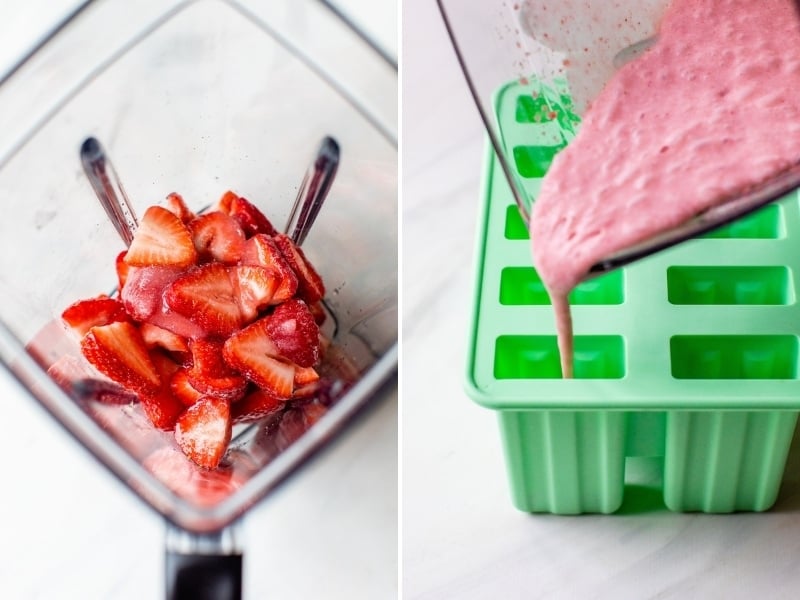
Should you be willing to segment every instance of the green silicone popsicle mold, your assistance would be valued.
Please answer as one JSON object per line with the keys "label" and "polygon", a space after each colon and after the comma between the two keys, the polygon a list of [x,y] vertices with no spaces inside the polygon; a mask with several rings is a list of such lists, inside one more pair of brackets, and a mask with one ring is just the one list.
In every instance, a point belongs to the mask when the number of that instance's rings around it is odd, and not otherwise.
{"label": "green silicone popsicle mold", "polygon": [[[486,154],[476,266],[476,289],[466,379],[467,392],[477,403],[497,411],[513,502],[522,511],[566,514],[615,512],[624,504],[627,467],[638,457],[647,457],[657,465],[664,506],[671,510],[720,513],[767,510],[775,503],[800,408],[799,352],[800,318],[795,277],[800,267],[800,206],[796,193],[716,231],[580,285],[572,294],[575,341],[575,380],[561,380],[553,314],[547,294],[531,262],[528,235],[492,147]],[[512,83],[498,90],[494,100],[504,153],[526,193],[534,199],[551,160],[573,137],[580,120],[573,114],[566,84]]]}

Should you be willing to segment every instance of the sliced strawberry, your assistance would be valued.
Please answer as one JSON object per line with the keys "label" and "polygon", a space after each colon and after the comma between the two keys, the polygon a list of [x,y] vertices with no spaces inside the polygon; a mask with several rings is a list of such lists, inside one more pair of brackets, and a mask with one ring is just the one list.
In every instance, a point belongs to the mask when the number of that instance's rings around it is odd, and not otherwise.
{"label": "sliced strawberry", "polygon": [[139,330],[148,348],[152,348],[157,346],[171,352],[182,353],[189,352],[189,347],[185,338],[173,332],[153,324],[145,322],[140,325]]}
{"label": "sliced strawberry", "polygon": [[156,394],[149,395],[145,394],[141,396],[141,403],[145,413],[149,419],[156,428],[169,431],[173,429],[178,418],[185,409],[184,404],[172,394],[170,382],[175,372],[179,369],[179,365],[159,351],[154,351],[149,355],[160,377],[162,384]]}
{"label": "sliced strawberry", "polygon": [[287,235],[278,233],[274,238],[276,244],[297,276],[298,280],[298,286],[297,295],[310,304],[316,303],[324,297],[325,291],[322,279],[304,253]]}
{"label": "sliced strawberry", "polygon": [[124,260],[127,253],[127,249],[118,255],[115,261],[115,266],[118,279],[118,294],[121,294],[126,282],[130,268]]}
{"label": "sliced strawberry", "polygon": [[301,367],[312,367],[320,361],[320,344],[319,329],[312,314],[305,302],[295,298],[283,303],[276,307],[273,313],[266,318],[266,330],[269,337],[277,348],[280,356],[292,362]]}
{"label": "sliced strawberry", "polygon": [[180,218],[165,208],[158,206],[151,206],[145,212],[125,257],[125,262],[131,266],[168,266],[187,267],[197,262],[197,255],[192,240],[191,234]]}
{"label": "sliced strawberry", "polygon": [[249,239],[246,243],[242,254],[241,263],[245,265],[258,265],[275,269],[280,275],[281,281],[273,296],[271,303],[278,304],[292,298],[298,289],[298,279],[291,267],[272,238],[262,234],[258,234]]}
{"label": "sliced strawberry", "polygon": [[81,350],[89,362],[102,373],[120,385],[143,396],[157,394],[161,386],[160,377],[148,354],[147,348],[137,328],[129,322],[120,321],[91,328],[81,341]]}
{"label": "sliced strawberry", "polygon": [[244,323],[250,323],[256,319],[259,311],[269,305],[281,281],[280,273],[275,268],[252,265],[238,265],[230,268],[230,272],[240,310],[242,314]]}
{"label": "sliced strawberry", "polygon": [[208,396],[203,398],[185,410],[176,423],[175,432],[176,441],[185,455],[197,465],[212,470],[218,466],[226,450],[231,438],[232,431],[230,409],[228,401]]}
{"label": "sliced strawberry", "polygon": [[295,388],[292,397],[293,400],[299,400],[312,398],[316,396],[321,388],[321,384],[320,377],[316,370],[310,367],[306,368],[298,367],[295,372],[294,384]]}
{"label": "sliced strawberry", "polygon": [[230,369],[222,357],[222,348],[225,341],[214,339],[205,339],[203,340],[193,340],[189,342],[189,347],[192,355],[192,359],[190,367],[200,373],[204,373],[211,374],[215,373],[230,372]]}
{"label": "sliced strawberry", "polygon": [[281,398],[288,398],[292,395],[295,366],[274,358],[279,352],[266,331],[267,325],[266,319],[262,318],[231,336],[225,343],[223,349],[223,357],[228,364],[261,388]]}
{"label": "sliced strawberry", "polygon": [[190,385],[204,395],[209,395],[234,401],[238,400],[243,396],[247,386],[247,379],[232,370],[224,360],[222,354],[223,342],[214,340],[194,340],[189,342],[193,363],[191,369],[187,372]]}
{"label": "sliced strawberry", "polygon": [[318,373],[313,367],[298,367],[295,371],[294,382],[295,386],[302,386],[316,382],[321,378]]}
{"label": "sliced strawberry", "polygon": [[220,199],[217,204],[217,210],[226,214],[230,216],[231,210],[231,206],[234,199],[239,197],[232,191],[229,190],[224,193]]}
{"label": "sliced strawberry", "polygon": [[175,215],[185,224],[187,224],[191,221],[196,218],[195,214],[188,206],[180,194],[173,192],[168,195],[164,203],[164,207]]}
{"label": "sliced strawberry", "polygon": [[159,311],[149,317],[148,322],[156,326],[171,332],[185,339],[200,339],[205,337],[209,334],[205,330],[189,318],[174,311],[167,306],[162,304]]}
{"label": "sliced strawberry", "polygon": [[108,324],[117,321],[128,321],[129,317],[122,303],[105,295],[101,295],[94,298],[76,301],[61,313],[62,318],[66,325],[81,338],[88,332],[91,327]]}
{"label": "sliced strawberry", "polygon": [[189,369],[181,366],[172,376],[170,383],[170,387],[173,394],[178,399],[187,407],[192,405],[205,395],[194,388],[189,380]]}
{"label": "sliced strawberry", "polygon": [[250,422],[268,418],[278,414],[285,407],[285,400],[263,389],[258,389],[248,394],[239,402],[231,406],[233,423]]}
{"label": "sliced strawberry", "polygon": [[295,387],[292,397],[292,400],[308,400],[317,397],[321,389],[321,385],[319,381],[315,381],[307,384]]}
{"label": "sliced strawberry", "polygon": [[206,260],[215,260],[227,264],[236,264],[240,259],[245,241],[245,235],[236,220],[220,211],[214,211],[200,216],[189,222],[188,227],[191,233],[194,246],[201,259]]}
{"label": "sliced strawberry", "polygon": [[248,238],[260,233],[269,235],[273,235],[277,232],[267,217],[254,205],[244,198],[229,191],[223,196],[218,205],[221,211],[229,215],[237,221]]}
{"label": "sliced strawberry", "polygon": [[227,337],[239,329],[243,321],[229,273],[224,265],[217,263],[210,263],[192,270],[175,280],[164,293],[164,298],[169,308],[190,319],[199,326],[209,335]]}
{"label": "sliced strawberry", "polygon": [[126,282],[121,293],[121,299],[127,311],[134,320],[145,321],[161,310],[163,302],[163,295],[166,288],[185,271],[180,267],[148,266],[150,267],[129,267]]}

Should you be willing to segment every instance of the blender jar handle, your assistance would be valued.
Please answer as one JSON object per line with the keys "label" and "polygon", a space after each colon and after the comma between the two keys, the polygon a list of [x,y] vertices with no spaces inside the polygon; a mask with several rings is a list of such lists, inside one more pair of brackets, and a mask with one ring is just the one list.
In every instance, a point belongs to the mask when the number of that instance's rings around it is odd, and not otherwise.
{"label": "blender jar handle", "polygon": [[218,532],[202,534],[193,533],[182,529],[168,522],[166,534],[165,576],[167,600],[242,600],[242,576],[243,554],[239,541],[238,522]]}

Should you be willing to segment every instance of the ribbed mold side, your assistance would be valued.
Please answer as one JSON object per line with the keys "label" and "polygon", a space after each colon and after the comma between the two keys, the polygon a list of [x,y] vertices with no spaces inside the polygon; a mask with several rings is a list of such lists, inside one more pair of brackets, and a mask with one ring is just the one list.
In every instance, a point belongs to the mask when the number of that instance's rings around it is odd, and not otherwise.
{"label": "ribbed mold side", "polygon": [[518,509],[528,512],[548,512],[557,514],[612,513],[622,504],[624,485],[624,448],[626,419],[624,413],[612,411],[513,411],[505,410],[498,413],[513,503]]}
{"label": "ribbed mold side", "polygon": [[797,420],[798,412],[776,411],[745,412],[722,411],[670,411],[667,416],[665,461],[664,466],[664,501],[670,510],[687,512],[728,513],[736,511],[763,511],[769,509],[776,500],[788,452]]}

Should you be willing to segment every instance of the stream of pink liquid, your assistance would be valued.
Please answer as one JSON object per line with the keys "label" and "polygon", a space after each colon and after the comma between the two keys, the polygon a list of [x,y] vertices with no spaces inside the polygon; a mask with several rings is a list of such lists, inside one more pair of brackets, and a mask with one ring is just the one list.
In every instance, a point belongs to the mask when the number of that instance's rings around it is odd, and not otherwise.
{"label": "stream of pink liquid", "polygon": [[573,332],[567,295],[587,275],[591,266],[604,258],[683,223],[707,209],[736,196],[738,192],[773,176],[800,161],[800,18],[794,0],[673,0],[662,19],[656,44],[636,60],[619,69],[588,108],[577,136],[553,161],[531,213],[532,258],[554,305],[563,376],[573,376]]}

